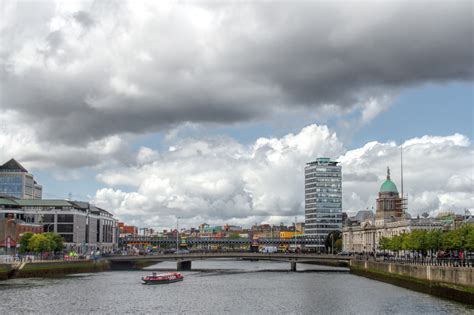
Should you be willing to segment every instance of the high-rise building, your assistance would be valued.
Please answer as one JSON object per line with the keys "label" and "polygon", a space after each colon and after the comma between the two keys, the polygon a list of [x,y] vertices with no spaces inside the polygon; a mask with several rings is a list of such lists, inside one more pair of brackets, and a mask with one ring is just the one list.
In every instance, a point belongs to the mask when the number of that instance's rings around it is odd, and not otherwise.
{"label": "high-rise building", "polygon": [[331,158],[317,158],[315,161],[307,163],[305,170],[305,236],[317,239],[319,244],[311,246],[323,249],[325,240],[328,234],[333,231],[342,229],[342,198],[341,175],[341,167],[338,162],[329,160]]}
{"label": "high-rise building", "polygon": [[15,160],[12,159],[0,166],[0,194],[22,199],[42,199],[42,186],[37,183],[34,179],[34,176],[27,171],[22,165]]}

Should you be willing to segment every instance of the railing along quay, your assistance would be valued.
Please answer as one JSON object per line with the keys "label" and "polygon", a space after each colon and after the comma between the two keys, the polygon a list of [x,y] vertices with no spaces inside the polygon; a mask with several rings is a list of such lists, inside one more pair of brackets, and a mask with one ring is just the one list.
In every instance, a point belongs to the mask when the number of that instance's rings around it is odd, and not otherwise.
{"label": "railing along quay", "polygon": [[383,256],[374,258],[373,256],[360,255],[356,255],[355,258],[359,260],[363,260],[393,263],[400,264],[420,265],[433,266],[438,266],[461,267],[474,268],[474,257],[464,258],[463,259],[457,258],[437,258],[425,257],[421,258],[419,257],[415,258],[395,257],[387,257]]}

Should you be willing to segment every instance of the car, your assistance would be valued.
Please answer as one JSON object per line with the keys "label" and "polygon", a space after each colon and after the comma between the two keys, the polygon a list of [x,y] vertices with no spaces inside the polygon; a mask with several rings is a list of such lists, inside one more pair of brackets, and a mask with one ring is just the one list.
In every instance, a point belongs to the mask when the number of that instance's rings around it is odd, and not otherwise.
{"label": "car", "polygon": [[349,252],[345,251],[342,251],[338,253],[338,255],[343,256],[349,256],[353,255]]}

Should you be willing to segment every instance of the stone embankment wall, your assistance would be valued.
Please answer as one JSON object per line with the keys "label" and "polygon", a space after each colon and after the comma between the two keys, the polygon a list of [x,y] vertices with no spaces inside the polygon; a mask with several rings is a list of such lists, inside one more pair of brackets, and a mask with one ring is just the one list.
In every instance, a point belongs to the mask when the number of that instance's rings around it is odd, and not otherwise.
{"label": "stone embankment wall", "polygon": [[78,260],[76,261],[56,261],[23,263],[14,267],[10,265],[8,270],[5,266],[5,277],[3,277],[2,267],[4,266],[0,265],[0,280],[5,280],[9,278],[45,277],[76,273],[96,272],[108,270],[111,266],[107,260],[94,261],[88,260]]}
{"label": "stone embankment wall", "polygon": [[8,279],[10,273],[12,269],[11,265],[9,264],[0,264],[0,280],[4,280]]}
{"label": "stone embankment wall", "polygon": [[370,261],[352,260],[350,266],[351,273],[386,282],[410,289],[435,295],[469,304],[474,304],[474,268],[464,267],[431,266],[389,263]]}

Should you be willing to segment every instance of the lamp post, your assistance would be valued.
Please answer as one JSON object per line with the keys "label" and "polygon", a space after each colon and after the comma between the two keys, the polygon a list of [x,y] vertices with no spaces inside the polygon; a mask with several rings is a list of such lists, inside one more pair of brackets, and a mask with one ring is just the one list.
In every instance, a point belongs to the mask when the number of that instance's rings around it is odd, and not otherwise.
{"label": "lamp post", "polygon": [[177,217],[177,222],[176,227],[177,225],[176,232],[176,254],[178,253],[179,243],[179,217]]}
{"label": "lamp post", "polygon": [[294,233],[295,249],[295,254],[297,251],[297,243],[296,230],[297,218],[295,215],[295,226]]}

